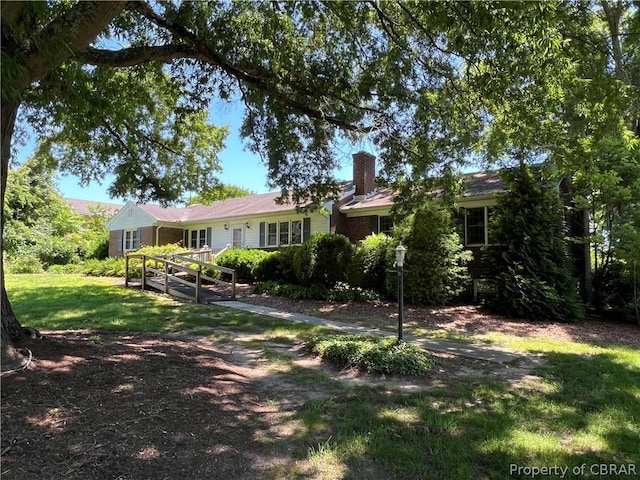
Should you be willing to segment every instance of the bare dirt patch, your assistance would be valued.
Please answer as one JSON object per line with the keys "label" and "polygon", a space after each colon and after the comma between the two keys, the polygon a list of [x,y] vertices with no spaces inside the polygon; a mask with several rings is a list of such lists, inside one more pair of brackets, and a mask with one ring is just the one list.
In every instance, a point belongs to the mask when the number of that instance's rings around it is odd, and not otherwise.
{"label": "bare dirt patch", "polygon": [[[307,355],[299,345],[274,345],[268,346],[292,361],[267,360],[262,350],[243,347],[241,343],[216,343],[202,337],[99,333],[84,331],[46,332],[43,339],[30,341],[26,346],[36,353],[34,364],[27,370],[4,375],[2,379],[2,478],[129,479],[230,478],[238,479],[279,478],[279,471],[296,471],[305,478],[317,478],[306,457],[309,444],[291,421],[308,400],[332,396],[352,386],[369,385],[396,392],[410,392],[442,386],[453,379],[463,376],[476,376],[511,368],[447,355],[441,355],[433,372],[422,378],[402,378],[362,375],[352,371],[338,371]],[[383,469],[364,459],[362,465],[351,465],[351,473],[356,478],[393,478]]]}

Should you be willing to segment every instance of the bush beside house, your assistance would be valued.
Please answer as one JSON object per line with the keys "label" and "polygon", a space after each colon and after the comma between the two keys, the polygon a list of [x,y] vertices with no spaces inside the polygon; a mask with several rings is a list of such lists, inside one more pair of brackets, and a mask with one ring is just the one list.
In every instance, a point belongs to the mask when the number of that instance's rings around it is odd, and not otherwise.
{"label": "bush beside house", "polygon": [[506,193],[500,194],[492,218],[491,229],[496,247],[487,248],[487,256],[494,270],[489,282],[492,291],[488,299],[488,305],[495,311],[506,314],[534,320],[553,320],[566,321],[582,317],[585,313],[578,294],[576,279],[572,275],[565,234],[563,205],[555,188],[550,181],[539,178],[528,165],[502,173],[509,188]]}

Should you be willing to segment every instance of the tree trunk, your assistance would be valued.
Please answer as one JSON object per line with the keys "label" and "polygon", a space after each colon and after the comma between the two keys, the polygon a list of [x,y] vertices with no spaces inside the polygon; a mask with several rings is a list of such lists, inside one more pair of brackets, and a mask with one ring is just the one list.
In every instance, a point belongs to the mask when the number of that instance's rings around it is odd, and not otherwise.
{"label": "tree trunk", "polygon": [[[22,335],[21,325],[12,309],[5,287],[4,268],[4,262],[0,261],[0,270],[1,311],[0,348],[0,369],[4,371],[23,367],[27,361],[15,348],[14,343],[19,340]],[[5,218],[4,213],[4,201],[8,175],[9,163],[11,151],[11,141],[15,124],[16,115],[20,104],[18,100],[3,100],[1,111],[1,126],[2,134],[0,176],[0,258],[3,258],[4,247],[3,243]]]}

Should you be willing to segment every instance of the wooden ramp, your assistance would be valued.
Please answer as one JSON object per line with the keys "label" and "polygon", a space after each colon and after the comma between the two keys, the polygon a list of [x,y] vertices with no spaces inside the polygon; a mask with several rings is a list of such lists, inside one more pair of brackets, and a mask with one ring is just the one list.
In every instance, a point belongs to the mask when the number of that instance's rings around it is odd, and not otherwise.
{"label": "wooden ramp", "polygon": [[236,299],[236,275],[235,270],[220,266],[200,260],[203,251],[194,252],[183,252],[164,257],[136,254],[127,255],[125,262],[125,287],[139,285],[142,290],[150,288],[163,292],[167,294],[201,303],[208,303]]}

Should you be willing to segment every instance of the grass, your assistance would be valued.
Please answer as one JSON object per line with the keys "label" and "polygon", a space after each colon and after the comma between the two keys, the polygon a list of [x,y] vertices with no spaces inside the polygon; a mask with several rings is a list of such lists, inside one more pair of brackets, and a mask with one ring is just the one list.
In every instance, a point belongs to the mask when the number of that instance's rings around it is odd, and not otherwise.
{"label": "grass", "polygon": [[[11,301],[23,324],[43,329],[95,329],[90,341],[101,342],[100,331],[116,330],[158,332],[203,330],[208,333],[220,328],[226,341],[234,331],[261,334],[248,345],[263,351],[265,360],[277,367],[277,375],[286,375],[294,385],[326,392],[282,416],[282,427],[292,432],[290,444],[299,463],[278,465],[275,478],[308,478],[310,469],[316,478],[423,478],[452,480],[469,479],[531,479],[531,470],[510,471],[510,467],[569,467],[565,478],[632,478],[636,476],[596,475],[589,473],[590,466],[602,464],[633,465],[640,473],[640,350],[634,347],[567,341],[546,337],[518,337],[497,332],[479,337],[458,338],[463,341],[486,342],[541,356],[546,360],[530,376],[512,384],[489,378],[453,378],[429,390],[404,393],[385,387],[339,385],[312,369],[302,368],[261,342],[259,338],[274,339],[279,343],[297,342],[328,331],[315,327],[216,307],[181,304],[163,297],[122,289],[109,279],[64,275],[7,275],[6,282]],[[586,464],[587,476],[571,473]],[[271,405],[280,401],[275,392],[268,398]],[[558,474],[535,477],[547,479],[562,478]],[[307,469],[300,469],[300,459],[306,459]]]}

